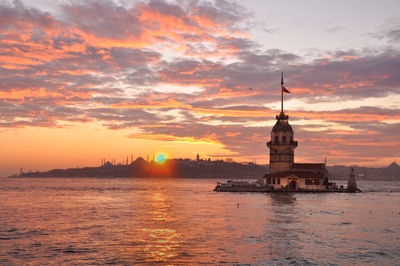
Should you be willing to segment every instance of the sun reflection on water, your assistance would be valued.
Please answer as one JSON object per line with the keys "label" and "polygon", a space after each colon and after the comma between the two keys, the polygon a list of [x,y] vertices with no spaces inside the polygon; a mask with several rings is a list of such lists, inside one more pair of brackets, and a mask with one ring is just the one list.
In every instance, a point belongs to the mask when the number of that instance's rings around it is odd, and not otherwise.
{"label": "sun reflection on water", "polygon": [[148,259],[152,261],[157,261],[164,262],[177,256],[178,256],[177,250],[180,245],[182,236],[174,229],[168,226],[174,224],[175,219],[173,214],[171,205],[167,195],[165,195],[162,191],[153,194],[151,197],[151,203],[150,210],[148,213],[150,222],[148,227],[142,229],[143,239],[141,240],[146,243],[143,249],[143,251]]}
{"label": "sun reflection on water", "polygon": [[147,243],[144,250],[148,258],[159,261],[164,261],[169,258],[172,258],[177,256],[176,250],[179,246],[180,241],[179,240],[180,236],[175,230],[171,229],[143,229],[143,232],[147,233],[148,238]]}

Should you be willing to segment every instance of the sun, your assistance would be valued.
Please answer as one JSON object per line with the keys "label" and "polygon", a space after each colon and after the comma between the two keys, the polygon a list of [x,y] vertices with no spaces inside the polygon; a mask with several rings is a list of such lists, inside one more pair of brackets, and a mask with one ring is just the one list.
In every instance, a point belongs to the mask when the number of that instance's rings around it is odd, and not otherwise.
{"label": "sun", "polygon": [[157,155],[155,159],[157,161],[155,162],[161,163],[165,161],[166,160],[166,156],[163,154],[161,153]]}

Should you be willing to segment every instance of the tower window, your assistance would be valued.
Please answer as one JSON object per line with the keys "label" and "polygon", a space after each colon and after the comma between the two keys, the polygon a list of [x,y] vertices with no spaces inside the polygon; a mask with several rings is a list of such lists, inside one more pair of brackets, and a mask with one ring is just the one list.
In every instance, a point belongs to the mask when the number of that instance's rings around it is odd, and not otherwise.
{"label": "tower window", "polygon": [[290,136],[290,142],[293,142],[293,136]]}
{"label": "tower window", "polygon": [[278,143],[278,136],[275,136],[275,143]]}
{"label": "tower window", "polygon": [[282,136],[282,142],[285,143],[286,143],[286,136]]}

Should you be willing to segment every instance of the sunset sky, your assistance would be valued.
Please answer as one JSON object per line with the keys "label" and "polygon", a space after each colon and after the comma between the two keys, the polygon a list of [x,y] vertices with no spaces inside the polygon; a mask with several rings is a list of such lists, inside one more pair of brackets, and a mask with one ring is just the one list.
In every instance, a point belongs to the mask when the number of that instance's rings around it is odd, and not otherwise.
{"label": "sunset sky", "polygon": [[400,157],[400,1],[337,0],[333,1],[292,0],[272,1],[259,0],[213,1],[182,0],[170,1],[86,1],[54,0],[8,1],[0,0],[0,176],[18,173],[21,166],[24,171],[101,165],[101,159],[123,161],[126,157],[151,156],[162,153],[169,158],[195,158],[198,152],[202,158],[221,159],[232,158],[236,161],[255,161],[266,164],[270,159],[266,144],[280,107],[280,72],[285,73],[285,87],[293,93],[285,95],[285,109],[300,145],[295,152],[295,162],[322,162],[326,156],[329,165],[338,164],[372,166],[385,166]]}

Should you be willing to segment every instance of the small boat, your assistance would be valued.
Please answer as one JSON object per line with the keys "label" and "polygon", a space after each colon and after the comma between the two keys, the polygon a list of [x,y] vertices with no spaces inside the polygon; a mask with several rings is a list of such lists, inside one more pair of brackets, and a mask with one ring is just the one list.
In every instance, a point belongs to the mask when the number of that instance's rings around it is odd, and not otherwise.
{"label": "small boat", "polygon": [[252,182],[248,180],[241,180],[238,179],[234,180],[229,180],[225,183],[223,183],[217,182],[217,186],[214,189],[214,191],[221,192],[270,192],[274,189],[273,188],[272,186],[266,186],[264,180],[262,179],[256,179],[258,180]]}

